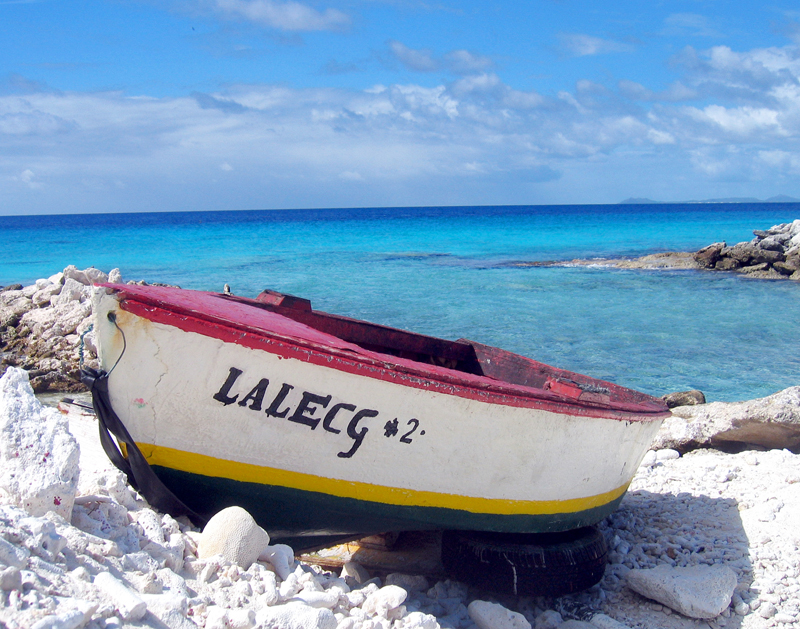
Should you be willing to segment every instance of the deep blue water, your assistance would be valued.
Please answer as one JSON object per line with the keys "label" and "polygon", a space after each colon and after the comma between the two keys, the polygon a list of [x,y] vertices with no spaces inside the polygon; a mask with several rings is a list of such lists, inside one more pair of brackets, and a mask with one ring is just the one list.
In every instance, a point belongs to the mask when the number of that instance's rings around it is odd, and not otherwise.
{"label": "deep blue water", "polygon": [[752,231],[800,218],[800,204],[759,203],[359,209],[167,213],[0,217],[4,253],[0,258],[0,286],[16,282],[27,285],[73,264],[79,267],[120,268],[124,278],[176,284],[186,288],[220,290],[227,282],[238,295],[254,296],[265,287],[310,298],[315,308],[448,338],[464,337],[510,349],[554,365],[600,377],[656,395],[689,388],[703,389],[709,400],[738,400],[763,396],[800,383],[800,282],[748,280],[737,275],[694,271],[631,271],[593,268],[513,267],[508,262],[641,255],[661,251],[691,251],[721,239],[731,243],[752,239]]}

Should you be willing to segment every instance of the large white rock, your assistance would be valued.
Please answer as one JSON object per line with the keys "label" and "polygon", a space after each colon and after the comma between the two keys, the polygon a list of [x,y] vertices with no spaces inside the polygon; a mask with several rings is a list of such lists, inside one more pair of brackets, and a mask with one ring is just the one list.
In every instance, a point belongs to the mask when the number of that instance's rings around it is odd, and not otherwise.
{"label": "large white rock", "polygon": [[67,304],[72,301],[81,301],[86,295],[86,285],[72,278],[67,278],[64,284],[58,294],[53,295],[51,299],[51,305],[58,305]]}
{"label": "large white rock", "polygon": [[228,561],[238,565],[247,570],[269,544],[269,535],[259,526],[248,512],[240,507],[235,506],[224,509],[213,516],[203,530],[198,547],[198,558],[203,559],[216,555],[221,555]]}
{"label": "large white rock", "polygon": [[73,264],[63,270],[63,277],[65,278],[65,282],[72,279],[86,286],[88,286],[94,283],[103,283],[108,281],[108,275],[92,266],[84,270],[78,270]]}
{"label": "large white rock", "polygon": [[630,588],[643,596],[655,600],[688,617],[702,619],[712,619],[720,614],[728,607],[737,584],[736,573],[728,567],[716,565],[710,566],[702,565],[686,567],[672,567],[665,564],[652,569],[630,571],[627,576],[627,583]]}
{"label": "large white rock", "polygon": [[48,284],[39,289],[31,298],[34,305],[40,307],[50,304],[52,298],[60,293],[62,288],[60,284],[47,283]]}
{"label": "large white rock", "polygon": [[528,621],[522,614],[512,611],[497,603],[492,603],[487,601],[475,600],[470,603],[467,609],[470,617],[480,629],[531,629],[531,625]]}
{"label": "large white rock", "polygon": [[22,291],[4,291],[0,293],[0,328],[10,324],[15,325],[20,316],[32,309],[34,305],[30,298],[24,295]]}
{"label": "large white rock", "polygon": [[800,446],[800,386],[794,386],[764,398],[732,403],[717,402],[706,404],[672,408],[672,416],[665,420],[653,443],[653,449],[673,448],[682,451],[700,447],[716,446],[733,442],[763,446],[767,448],[792,449]]}
{"label": "large white rock", "polygon": [[79,479],[79,445],[69,431],[67,419],[55,409],[46,408],[36,399],[25,371],[10,366],[0,381],[0,494],[11,504],[21,507],[31,515],[40,516],[52,510],[66,520],[70,520]]}
{"label": "large white rock", "polygon": [[84,321],[91,316],[91,306],[90,302],[68,301],[53,307],[31,310],[22,316],[21,323],[31,329],[33,336],[47,339],[57,336],[63,336],[74,333]]}

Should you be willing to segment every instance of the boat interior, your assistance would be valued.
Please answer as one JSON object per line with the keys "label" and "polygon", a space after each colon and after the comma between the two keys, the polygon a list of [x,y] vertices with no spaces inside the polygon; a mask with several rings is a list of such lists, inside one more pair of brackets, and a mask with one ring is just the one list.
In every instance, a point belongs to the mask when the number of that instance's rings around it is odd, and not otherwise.
{"label": "boat interior", "polygon": [[275,312],[320,331],[337,337],[368,350],[456,370],[462,372],[491,378],[507,383],[548,390],[569,397],[584,399],[594,397],[598,401],[609,401],[611,394],[609,385],[586,376],[562,370],[504,350],[465,339],[452,341],[313,310],[308,299],[266,290],[257,296],[255,301],[233,297],[238,301],[247,302]]}

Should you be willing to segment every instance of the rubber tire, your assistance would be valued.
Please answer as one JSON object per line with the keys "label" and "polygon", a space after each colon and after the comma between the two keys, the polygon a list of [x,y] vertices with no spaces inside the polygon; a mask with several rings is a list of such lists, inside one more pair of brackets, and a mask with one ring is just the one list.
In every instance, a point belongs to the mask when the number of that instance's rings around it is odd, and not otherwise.
{"label": "rubber tire", "polygon": [[535,596],[559,596],[587,589],[602,579],[607,561],[608,552],[604,537],[596,527],[587,527],[559,533],[531,534],[513,534],[465,531],[444,531],[442,539],[442,562],[450,577],[478,588],[504,594]]}

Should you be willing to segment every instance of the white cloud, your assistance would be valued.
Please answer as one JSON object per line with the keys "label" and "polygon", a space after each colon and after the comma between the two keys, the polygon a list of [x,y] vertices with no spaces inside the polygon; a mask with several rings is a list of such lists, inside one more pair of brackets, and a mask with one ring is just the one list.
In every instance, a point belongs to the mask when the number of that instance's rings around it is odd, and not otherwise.
{"label": "white cloud", "polygon": [[672,134],[667,132],[654,129],[650,128],[647,132],[647,138],[654,144],[675,144],[676,141]]}
{"label": "white cloud", "polygon": [[456,50],[444,55],[445,63],[451,72],[462,75],[479,72],[484,72],[494,67],[494,61],[488,57],[474,54],[466,50]]}
{"label": "white cloud", "polygon": [[454,83],[452,89],[455,94],[462,95],[473,93],[488,92],[496,91],[500,88],[506,88],[497,74],[481,74],[481,75],[466,77],[459,80]]}
{"label": "white cloud", "polygon": [[772,173],[787,174],[791,176],[796,176],[800,175],[800,154],[782,150],[764,150],[757,153],[758,160],[764,164]]}
{"label": "white cloud", "polygon": [[25,169],[24,171],[17,176],[11,178],[22,183],[27,187],[31,189],[39,189],[42,185],[38,180],[37,182],[36,177],[33,171],[29,169]]}
{"label": "white cloud", "polygon": [[350,25],[350,20],[348,15],[338,10],[330,8],[320,11],[296,1],[278,2],[271,0],[215,0],[216,8],[225,15],[231,17],[242,18],[255,23],[270,27],[288,31],[314,31],[339,30]]}
{"label": "white cloud", "polygon": [[569,54],[577,57],[620,52],[631,52],[635,49],[632,45],[628,44],[600,38],[585,34],[561,34],[559,38],[562,48]]}
{"label": "white cloud", "polygon": [[439,69],[439,62],[433,59],[432,51],[425,49],[418,50],[412,49],[397,41],[390,41],[388,44],[391,51],[397,60],[409,69],[418,72],[433,72]]}
{"label": "white cloud", "polygon": [[230,172],[234,170],[234,169],[229,163],[225,162],[223,162],[219,167],[222,171],[226,172]]}
{"label": "white cloud", "polygon": [[16,107],[10,111],[0,114],[0,135],[24,136],[34,134],[48,135],[68,130],[71,125],[68,121],[48,113],[37,110],[29,106],[25,99],[14,99]]}
{"label": "white cloud", "polygon": [[715,29],[711,27],[708,18],[702,15],[690,13],[677,13],[669,15],[664,21],[664,27],[661,34],[669,36],[681,36],[718,37],[722,35]]}
{"label": "white cloud", "polygon": [[397,85],[392,87],[391,93],[393,105],[393,112],[400,111],[401,115],[404,110],[414,114],[418,113],[436,116],[445,116],[452,119],[459,115],[458,101],[449,94],[445,86],[438,86],[434,88],[427,88],[415,85]]}
{"label": "white cloud", "polygon": [[491,58],[473,53],[463,49],[451,51],[438,59],[430,49],[412,49],[398,41],[392,40],[387,43],[393,56],[408,69],[418,72],[434,72],[443,69],[458,75],[469,75],[483,72],[494,67],[494,63]]}
{"label": "white cloud", "polygon": [[640,84],[635,82],[623,79],[619,81],[618,86],[621,94],[627,98],[638,101],[663,102],[675,102],[688,101],[696,99],[698,95],[697,91],[687,87],[679,81],[673,82],[667,89],[657,92],[652,91]]}
{"label": "white cloud", "polygon": [[701,110],[696,108],[688,108],[689,115],[698,121],[718,126],[724,133],[739,136],[759,135],[763,137],[763,133],[787,135],[778,121],[778,112],[764,108],[743,107],[739,108],[728,108],[718,105],[710,105]]}
{"label": "white cloud", "polygon": [[692,88],[696,90],[699,98],[710,97],[717,99],[735,99],[752,103],[763,103],[772,105],[777,90],[787,86],[796,86],[800,77],[800,57],[797,46],[776,47],[740,52],[736,52],[726,46],[715,46],[708,50],[699,52],[691,47],[685,48],[675,59],[675,63],[688,71],[687,80]]}

